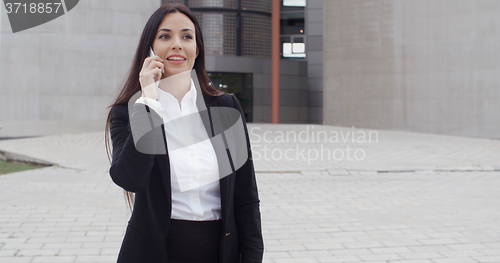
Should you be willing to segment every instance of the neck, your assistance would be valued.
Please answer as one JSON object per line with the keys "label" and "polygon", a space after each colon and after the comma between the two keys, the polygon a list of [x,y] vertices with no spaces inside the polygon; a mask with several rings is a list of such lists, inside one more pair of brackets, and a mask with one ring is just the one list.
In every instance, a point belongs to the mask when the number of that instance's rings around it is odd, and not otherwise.
{"label": "neck", "polygon": [[180,102],[186,93],[190,90],[191,84],[191,78],[190,71],[186,71],[161,79],[159,86],[160,89],[171,94]]}

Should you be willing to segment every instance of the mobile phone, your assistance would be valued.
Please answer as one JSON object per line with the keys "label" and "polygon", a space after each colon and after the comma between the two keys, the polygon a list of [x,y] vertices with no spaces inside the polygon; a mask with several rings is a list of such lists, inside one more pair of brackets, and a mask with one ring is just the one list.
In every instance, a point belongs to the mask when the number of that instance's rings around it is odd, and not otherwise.
{"label": "mobile phone", "polygon": [[[159,81],[156,80],[158,75],[156,74],[154,79],[157,89],[159,86]],[[150,47],[150,56],[155,56],[155,52],[154,54],[152,47]],[[161,78],[161,75],[158,77]]]}

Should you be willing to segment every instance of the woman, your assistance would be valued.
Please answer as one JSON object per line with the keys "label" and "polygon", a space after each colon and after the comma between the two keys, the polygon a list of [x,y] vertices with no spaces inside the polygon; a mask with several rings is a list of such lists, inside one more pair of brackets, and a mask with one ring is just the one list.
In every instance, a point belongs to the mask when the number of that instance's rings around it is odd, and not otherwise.
{"label": "woman", "polygon": [[[204,44],[200,27],[191,10],[181,4],[165,4],[152,14],[141,36],[127,81],[111,107],[106,126],[106,144],[109,155],[109,133],[113,146],[112,163],[109,171],[112,180],[126,191],[127,200],[133,209],[118,258],[118,262],[170,262],[196,262],[211,263],[262,262],[263,246],[258,195],[248,133],[241,107],[234,95],[219,93],[210,82],[205,70]],[[216,153],[216,145],[207,140],[174,150],[172,145],[181,143],[187,135],[215,136],[212,110],[221,109],[215,107],[229,107],[238,110],[244,132],[244,151],[248,157],[242,165],[238,165],[230,151],[225,152],[231,159],[232,172],[226,176],[219,170],[222,157]],[[182,176],[188,174],[196,180],[216,175],[218,179],[196,184],[184,184]],[[178,132],[172,122],[184,119],[190,120],[192,125]],[[196,76],[203,95],[197,95],[193,78],[189,73],[194,68]],[[201,119],[202,114],[210,117],[210,124]],[[151,128],[138,124],[142,122],[151,123]],[[187,160],[185,154],[190,152],[193,158]],[[159,87],[154,82],[161,76]],[[154,124],[160,119],[161,125]],[[150,56],[151,48],[155,56]]]}

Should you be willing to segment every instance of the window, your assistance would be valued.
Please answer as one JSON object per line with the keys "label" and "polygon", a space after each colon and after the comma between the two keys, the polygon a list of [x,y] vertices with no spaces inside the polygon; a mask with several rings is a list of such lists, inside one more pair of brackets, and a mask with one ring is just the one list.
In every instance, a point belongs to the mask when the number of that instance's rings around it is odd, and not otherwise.
{"label": "window", "polygon": [[292,6],[305,7],[306,3],[306,0],[283,0],[283,6]]}
{"label": "window", "polygon": [[281,4],[280,21],[280,42],[281,56],[285,58],[297,58],[302,59],[306,57],[305,50],[306,41],[305,40],[305,12],[304,8],[305,4],[305,0],[282,0]]}

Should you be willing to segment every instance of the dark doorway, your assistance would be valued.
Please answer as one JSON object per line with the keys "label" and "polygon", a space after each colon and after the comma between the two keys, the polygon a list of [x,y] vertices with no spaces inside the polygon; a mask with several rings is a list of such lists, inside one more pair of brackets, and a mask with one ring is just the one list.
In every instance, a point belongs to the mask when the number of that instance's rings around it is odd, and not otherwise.
{"label": "dark doorway", "polygon": [[249,73],[236,73],[214,72],[209,72],[208,75],[214,84],[217,89],[223,92],[227,93],[231,93],[235,95],[238,99],[244,113],[245,119],[248,123],[253,121],[253,81],[253,74]]}

